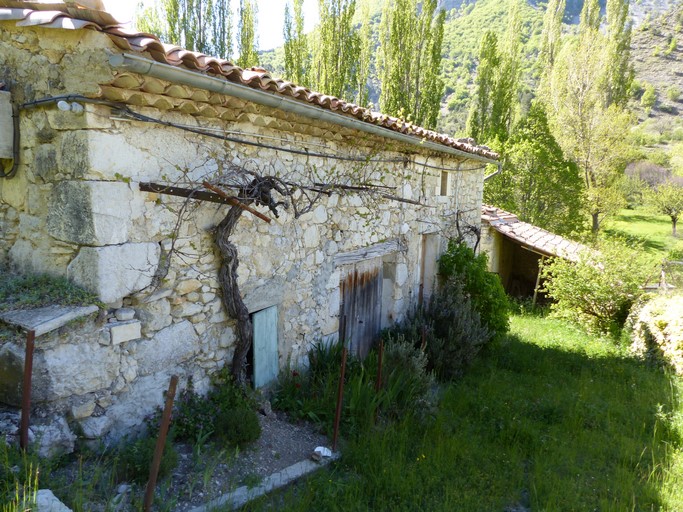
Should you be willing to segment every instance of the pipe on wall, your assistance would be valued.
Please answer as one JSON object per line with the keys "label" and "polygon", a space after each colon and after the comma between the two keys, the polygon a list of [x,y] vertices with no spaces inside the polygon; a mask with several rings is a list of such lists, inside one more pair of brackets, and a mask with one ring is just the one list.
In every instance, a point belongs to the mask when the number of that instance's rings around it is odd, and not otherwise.
{"label": "pipe on wall", "polygon": [[232,96],[262,105],[300,115],[316,120],[327,122],[417,146],[423,148],[496,165],[496,160],[401,133],[312,105],[304,103],[268,92],[255,89],[219,78],[206,75],[155,61],[139,56],[127,54],[112,54],[109,59],[110,65],[115,68],[153,77],[175,83]]}

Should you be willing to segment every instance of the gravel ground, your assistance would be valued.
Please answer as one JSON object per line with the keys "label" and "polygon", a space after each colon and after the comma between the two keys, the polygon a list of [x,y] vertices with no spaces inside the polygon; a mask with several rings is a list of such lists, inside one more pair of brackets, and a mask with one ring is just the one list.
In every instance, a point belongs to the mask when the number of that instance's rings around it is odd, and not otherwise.
{"label": "gravel ground", "polygon": [[242,485],[257,485],[264,477],[310,457],[316,447],[329,445],[328,439],[314,429],[312,425],[305,423],[289,423],[283,413],[269,412],[268,415],[258,414],[262,430],[260,438],[252,445],[241,450],[221,451],[219,447],[207,446],[199,454],[188,445],[179,446],[180,459],[179,464],[173,474],[170,487],[165,490],[161,485],[159,491],[163,496],[157,502],[165,501],[170,504],[177,500],[171,510],[183,512],[210,501]]}

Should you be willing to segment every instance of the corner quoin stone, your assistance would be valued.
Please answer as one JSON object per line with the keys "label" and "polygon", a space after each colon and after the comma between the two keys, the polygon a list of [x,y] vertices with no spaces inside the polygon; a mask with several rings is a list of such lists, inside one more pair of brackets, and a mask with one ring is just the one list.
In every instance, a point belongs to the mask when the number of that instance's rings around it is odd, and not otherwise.
{"label": "corner quoin stone", "polygon": [[141,290],[150,285],[159,263],[160,251],[159,245],[155,243],[130,243],[119,245],[100,247],[83,247],[69,265],[67,269],[67,277],[79,285],[98,295],[99,299],[108,304],[114,303],[131,294]]}

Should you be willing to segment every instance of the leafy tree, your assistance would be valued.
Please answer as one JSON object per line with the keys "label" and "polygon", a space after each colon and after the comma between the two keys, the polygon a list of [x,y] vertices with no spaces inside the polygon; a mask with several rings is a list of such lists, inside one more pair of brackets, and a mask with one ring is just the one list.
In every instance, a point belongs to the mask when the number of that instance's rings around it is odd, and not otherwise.
{"label": "leafy tree", "polygon": [[238,50],[240,55],[236,62],[237,65],[243,68],[248,68],[254,66],[258,66],[259,61],[258,54],[256,47],[256,8],[251,0],[240,0],[240,12],[238,42]]}
{"label": "leafy tree", "polygon": [[677,236],[677,223],[679,218],[683,213],[683,184],[668,181],[658,186],[654,191],[647,194],[647,201],[654,209],[660,213],[670,217],[672,224],[672,235]]}
{"label": "leafy tree", "polygon": [[582,181],[575,163],[565,159],[562,150],[550,131],[546,114],[542,103],[534,102],[526,117],[515,127],[504,149],[505,156],[503,169],[500,175],[486,184],[485,197],[487,202],[516,213],[520,219],[556,233],[568,234],[581,229],[582,189]]}
{"label": "leafy tree", "polygon": [[361,16],[362,24],[358,32],[360,45],[356,75],[356,104],[363,106],[367,106],[368,102],[369,90],[368,81],[370,77],[372,58],[372,54],[374,47],[373,41],[369,7],[369,2],[364,2],[361,9]]}
{"label": "leafy tree", "polygon": [[381,110],[388,114],[405,118],[411,122],[431,128],[436,127],[444,85],[440,75],[441,67],[445,11],[436,12],[437,0],[387,0],[383,9],[380,27],[380,43],[378,59],[378,74],[381,82],[380,101]]}
{"label": "leafy tree", "polygon": [[629,0],[607,0],[607,13],[608,25],[607,29],[608,55],[607,75],[606,79],[607,95],[606,101],[608,105],[613,104],[624,106],[628,100],[631,87],[635,74],[634,69],[630,61],[631,35],[632,28],[629,15]]}
{"label": "leafy tree", "polygon": [[354,97],[353,86],[356,82],[356,76],[360,45],[358,37],[353,28],[353,17],[355,12],[356,0],[319,0],[319,8],[320,20],[317,30],[313,53],[313,63],[310,81],[313,88],[339,98],[350,99]]}
{"label": "leafy tree", "polygon": [[491,31],[487,31],[482,38],[479,55],[479,61],[475,83],[476,90],[475,97],[471,107],[467,122],[467,132],[470,137],[482,141],[492,130],[490,126],[491,120],[488,114],[491,109],[492,99],[496,85],[496,77],[500,59],[498,51],[498,42],[496,34]]}
{"label": "leafy tree", "polygon": [[310,57],[308,49],[307,38],[304,32],[303,0],[293,0],[293,16],[290,10],[290,3],[285,4],[285,15],[284,30],[285,78],[299,85],[306,85],[308,81],[307,73],[310,66]]}
{"label": "leafy tree", "polygon": [[616,78],[610,74],[610,58],[608,38],[598,31],[600,18],[596,0],[591,0],[585,3],[582,13],[582,25],[578,36],[566,42],[560,52],[552,70],[546,98],[546,102],[553,132],[565,154],[578,165],[584,181],[584,202],[591,217],[593,232],[597,232],[605,217],[613,214],[625,204],[618,186],[629,152],[625,141],[631,120],[630,115],[610,99],[610,85]]}
{"label": "leafy tree", "polygon": [[511,0],[507,29],[503,46],[499,47],[497,38],[492,31],[488,31],[482,39],[479,58],[479,64],[475,81],[476,93],[476,100],[472,105],[467,123],[467,134],[480,142],[493,143],[507,140],[517,106],[520,74],[520,45],[521,23],[519,12],[519,4],[517,0]]}
{"label": "leafy tree", "polygon": [[229,59],[231,52],[231,43],[232,33],[231,29],[232,19],[229,0],[163,0],[160,4],[153,7],[148,7],[138,12],[136,16],[136,25],[141,30],[159,35],[164,40],[191,50]]}
{"label": "leafy tree", "polygon": [[543,78],[552,68],[558,52],[561,46],[562,22],[566,6],[566,0],[549,0],[543,20],[543,28],[541,36],[541,45],[539,53],[538,64]]}
{"label": "leafy tree", "polygon": [[542,272],[545,279],[545,290],[555,301],[551,307],[555,313],[601,332],[616,334],[624,324],[631,308],[640,295],[644,293],[643,286],[648,280],[657,275],[655,263],[641,251],[636,250],[616,241],[602,241],[598,248],[599,252],[587,250],[582,252],[576,262],[555,258],[545,265]]}

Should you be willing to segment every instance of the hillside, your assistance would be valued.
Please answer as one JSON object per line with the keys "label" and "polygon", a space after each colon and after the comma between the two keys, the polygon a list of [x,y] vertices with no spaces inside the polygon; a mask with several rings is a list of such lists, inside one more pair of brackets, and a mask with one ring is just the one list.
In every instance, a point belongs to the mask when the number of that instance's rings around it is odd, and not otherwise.
{"label": "hillside", "polygon": [[[444,34],[443,61],[443,76],[446,86],[438,130],[455,135],[463,135],[476,71],[479,43],[486,30],[493,30],[503,38],[507,22],[508,1],[500,0],[440,0],[439,7],[448,11]],[[682,74],[677,74],[679,49],[664,55],[673,34],[681,34],[681,0],[632,0],[631,13],[634,23],[634,52],[637,77],[642,83],[652,83],[658,91],[658,102],[651,114],[655,131],[661,122],[669,126],[677,113],[679,102],[666,100],[666,90],[672,84],[679,84],[683,92]],[[536,84],[537,70],[533,68],[538,50],[546,1],[527,0],[522,7],[523,78],[522,103],[523,109],[533,97]],[[282,48],[259,53],[262,65],[280,77],[284,71],[284,53]],[[566,30],[571,32],[573,24],[577,24],[584,0],[568,0],[565,14]],[[370,13],[374,30],[375,44],[379,44],[377,33],[383,2],[370,2]],[[372,76],[370,86],[370,100],[376,109],[379,93],[379,86],[376,76]],[[661,16],[669,9],[677,9],[675,14]],[[658,47],[662,48],[656,56],[654,50]],[[603,8],[606,0],[600,0]]]}
{"label": "hillside", "polygon": [[[668,12],[658,16],[647,16],[633,35],[632,54],[634,67],[636,71],[637,93],[633,105],[638,117],[639,125],[634,131],[636,142],[643,146],[651,159],[666,166],[671,166],[678,174],[683,175],[683,122],[679,115],[683,108],[683,7],[680,3]],[[656,99],[651,109],[644,108],[640,103],[644,90],[649,86],[653,86],[656,93]]]}

